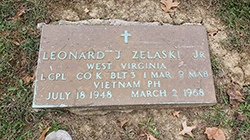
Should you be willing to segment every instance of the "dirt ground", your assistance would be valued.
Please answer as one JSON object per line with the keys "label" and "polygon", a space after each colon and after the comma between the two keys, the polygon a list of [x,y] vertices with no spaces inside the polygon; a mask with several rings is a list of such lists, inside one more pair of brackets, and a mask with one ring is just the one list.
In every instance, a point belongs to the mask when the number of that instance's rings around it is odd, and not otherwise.
{"label": "dirt ground", "polygon": [[[140,136],[140,134],[151,133],[155,138],[163,140],[184,140],[192,138],[187,135],[183,136],[178,134],[182,129],[182,122],[187,121],[187,126],[195,125],[196,127],[192,132],[194,135],[194,139],[201,140],[208,139],[204,133],[206,127],[220,127],[223,131],[227,139],[231,139],[234,133],[232,129],[227,126],[222,124],[223,119],[217,122],[217,118],[211,117],[215,115],[212,109],[219,109],[222,105],[224,110],[221,110],[227,118],[234,117],[237,107],[225,106],[222,101],[229,102],[226,91],[230,83],[233,82],[237,85],[237,90],[250,85],[250,55],[246,53],[241,53],[225,48],[222,44],[227,38],[226,26],[219,18],[214,15],[213,3],[209,0],[201,1],[190,1],[182,0],[180,5],[174,9],[173,13],[165,13],[161,8],[162,4],[157,0],[112,0],[102,1],[98,0],[80,1],[75,0],[70,2],[65,2],[65,0],[51,3],[47,8],[51,21],[49,24],[78,24],[73,22],[85,20],[85,24],[88,20],[92,24],[110,24],[109,19],[120,19],[125,21],[142,22],[157,22],[158,25],[166,24],[177,25],[190,24],[188,23],[205,25],[208,31],[217,31],[214,36],[208,36],[209,46],[212,62],[213,69],[219,71],[214,76],[218,104],[217,107],[192,107],[174,108],[154,109],[132,110],[125,110],[118,112],[109,111],[102,114],[95,114],[87,115],[86,113],[81,115],[67,111],[63,114],[47,110],[45,116],[41,118],[41,123],[44,127],[48,127],[51,122],[55,122],[66,125],[67,130],[75,140],[106,140],[113,139],[117,140],[140,139],[146,139],[146,136]],[[144,126],[138,123],[147,123],[148,118],[153,118],[149,121],[156,123],[152,128],[160,134],[157,135],[153,134]],[[174,117],[172,112],[181,110],[180,118]],[[130,119],[121,129],[121,122]],[[36,133],[41,133],[42,131]]]}

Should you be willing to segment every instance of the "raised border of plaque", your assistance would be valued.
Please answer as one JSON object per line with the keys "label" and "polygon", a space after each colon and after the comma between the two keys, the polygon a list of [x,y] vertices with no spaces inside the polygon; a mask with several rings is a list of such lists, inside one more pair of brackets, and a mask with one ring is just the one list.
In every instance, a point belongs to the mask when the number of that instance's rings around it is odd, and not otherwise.
{"label": "raised border of plaque", "polygon": [[33,108],[83,107],[87,108],[96,107],[110,107],[137,106],[192,105],[203,106],[216,104],[216,100],[207,39],[207,33],[205,27],[200,25],[166,26],[101,26],[97,25],[91,26],[74,26],[44,25],[42,31],[34,91]]}

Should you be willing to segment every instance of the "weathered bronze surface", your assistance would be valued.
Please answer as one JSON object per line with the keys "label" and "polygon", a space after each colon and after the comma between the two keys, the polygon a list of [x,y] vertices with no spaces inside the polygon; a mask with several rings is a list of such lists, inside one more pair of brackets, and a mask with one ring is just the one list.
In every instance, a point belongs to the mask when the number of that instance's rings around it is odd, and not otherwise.
{"label": "weathered bronze surface", "polygon": [[49,25],[43,27],[39,55],[34,91],[33,108],[40,108],[65,107],[82,107],[121,106],[146,105],[192,104],[203,105],[211,105],[216,103],[213,78],[208,47],[206,30],[204,26],[61,26]]}

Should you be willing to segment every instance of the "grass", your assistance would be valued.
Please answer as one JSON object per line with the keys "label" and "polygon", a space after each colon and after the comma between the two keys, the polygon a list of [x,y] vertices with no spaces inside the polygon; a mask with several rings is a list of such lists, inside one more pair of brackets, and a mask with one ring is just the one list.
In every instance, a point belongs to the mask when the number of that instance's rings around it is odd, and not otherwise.
{"label": "grass", "polygon": [[147,123],[141,123],[141,122],[138,124],[144,127],[143,131],[146,127],[151,133],[152,133],[156,135],[159,135],[159,133],[154,129],[151,127],[155,127],[156,124],[150,120],[153,118],[149,117],[147,121]]}
{"label": "grass", "polygon": [[[249,38],[250,32],[250,11],[249,0],[227,0],[225,1],[220,1],[217,9],[217,14],[221,19],[227,25],[227,29],[228,37],[226,43],[222,42],[224,47],[229,50],[235,50],[241,53],[243,52],[250,53],[250,42]],[[216,111],[216,115],[214,117],[214,122],[218,122],[222,120],[222,125],[232,129],[233,136],[234,137],[230,139],[249,139],[249,135],[250,131],[249,126],[250,118],[249,111],[250,105],[250,100],[248,100],[249,96],[249,87],[247,87],[248,92],[245,94],[246,102],[241,104],[240,108],[234,112],[233,116],[226,115],[225,115],[224,111]],[[223,105],[222,108],[226,108],[228,104],[227,95],[218,98],[222,100],[221,104]],[[218,63],[212,58],[212,64],[214,64],[213,70],[215,74],[219,72],[218,69],[220,68]],[[222,95],[221,88],[220,86],[220,95]],[[227,116],[227,118],[223,117]]]}
{"label": "grass", "polygon": [[[39,48],[40,31],[36,29],[37,23],[43,21],[48,18],[44,8],[48,5],[47,4],[38,0],[22,0],[18,1],[14,0],[2,0],[0,3],[0,46],[0,92],[0,139],[37,139],[43,130],[48,126],[52,126],[51,130],[66,129],[66,126],[60,123],[56,122],[45,123],[41,124],[41,117],[46,118],[46,112],[42,111],[37,112],[33,111],[31,107],[33,95],[32,81],[28,82],[24,81],[26,76],[32,76],[36,67],[37,59],[37,52]],[[218,1],[216,8],[216,13],[227,26],[228,38],[224,46],[230,50],[236,50],[239,52],[246,52],[250,53],[249,38],[250,26],[250,13],[249,0],[229,0],[225,1]],[[246,102],[241,104],[240,108],[237,110],[230,110],[235,112],[230,116],[226,110],[230,109],[227,94],[221,95],[218,98],[222,101],[219,103],[220,107],[216,106],[211,108],[211,113],[202,118],[207,121],[209,125],[217,127],[221,125],[227,129],[232,129],[233,135],[233,139],[250,139],[248,134],[250,133],[250,113],[249,109],[250,105],[250,101],[249,92],[245,94]],[[218,57],[212,55],[212,63],[214,74],[219,74],[222,66]],[[150,117],[146,123],[139,124],[144,127],[154,134],[157,135],[160,128],[157,127],[157,131],[155,131],[155,124],[151,122]],[[217,87],[220,94],[227,90],[222,87]],[[23,13],[19,16],[17,16],[21,9],[25,9],[25,13]],[[133,129],[129,129],[127,133],[129,133],[125,135],[129,135]],[[121,17],[123,14],[116,13],[117,17]],[[250,87],[246,87],[249,91]]]}
{"label": "grass", "polygon": [[[41,113],[32,112],[31,107],[33,94],[32,89],[32,82],[26,83],[24,80],[25,76],[33,74],[33,70],[36,66],[37,56],[36,52],[38,51],[39,47],[39,39],[40,37],[36,27],[37,22],[45,17],[45,15],[42,9],[43,4],[38,1],[28,1],[24,0],[20,1],[9,1],[5,0],[0,2],[0,29],[1,33],[0,44],[0,55],[1,59],[0,66],[1,66],[0,71],[1,84],[0,85],[1,90],[0,101],[0,118],[1,122],[0,127],[0,139],[33,139],[34,135],[33,133],[36,128],[32,127],[34,122],[38,121]],[[25,9],[25,13],[22,13],[19,17],[18,14],[23,9]]]}
{"label": "grass", "polygon": [[[217,11],[216,9],[217,14],[220,18],[227,26],[227,32],[228,36],[227,40],[222,42],[224,47],[228,50],[234,50],[240,53],[244,52],[250,54],[250,42],[249,38],[250,32],[250,11],[249,0],[227,0],[225,1],[219,1],[217,7]],[[221,106],[219,108],[215,106],[210,110],[216,114],[208,119],[204,118],[214,126],[222,126],[228,129],[230,128],[233,135],[232,139],[242,140],[245,139],[249,139],[249,135],[250,131],[249,126],[250,121],[249,110],[250,106],[249,93],[249,87],[245,87],[248,92],[245,94],[246,102],[241,104],[239,110],[230,110],[235,112],[231,116],[227,113],[229,101],[228,100],[228,95],[222,93],[226,93],[227,88],[223,90],[223,87],[216,87],[220,89],[215,90],[220,92],[217,94],[217,98],[218,98]],[[211,62],[214,74],[218,74],[223,66],[220,62],[218,57],[211,55]]]}
{"label": "grass", "polygon": [[219,74],[221,71],[221,62],[219,57],[213,54],[211,54],[211,64],[213,72],[214,75]]}
{"label": "grass", "polygon": [[229,37],[228,36],[228,41],[227,45],[230,50],[236,50],[240,52],[250,52],[250,42],[249,38],[250,32],[250,11],[249,0],[228,0],[224,1],[219,1],[219,5],[217,10],[218,14],[225,23],[226,23]]}
{"label": "grass", "polygon": [[54,121],[51,125],[51,129],[47,132],[49,133],[54,131],[58,131],[59,129],[66,130],[66,126],[63,124],[55,122]]}
{"label": "grass", "polygon": [[233,137],[232,138],[233,140],[243,139],[249,139],[250,127],[250,104],[249,95],[250,91],[248,90],[245,96],[246,100],[246,102],[245,103],[241,103],[239,109],[236,110],[232,108],[232,109],[228,107],[228,104],[226,103],[221,102],[221,103],[210,108],[210,110],[211,114],[205,114],[206,117],[203,118],[208,124],[209,127],[217,127],[226,129],[231,133]]}

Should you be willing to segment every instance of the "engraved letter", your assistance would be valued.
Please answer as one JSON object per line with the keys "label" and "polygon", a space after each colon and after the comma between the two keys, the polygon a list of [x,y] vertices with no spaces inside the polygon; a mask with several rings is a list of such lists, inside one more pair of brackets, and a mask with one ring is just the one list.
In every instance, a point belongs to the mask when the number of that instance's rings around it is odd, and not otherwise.
{"label": "engraved letter", "polygon": [[58,80],[58,78],[62,75],[60,73],[56,73],[56,80]]}
{"label": "engraved letter", "polygon": [[146,59],[145,55],[145,51],[140,51],[140,58],[142,59]]}
{"label": "engraved letter", "polygon": [[152,84],[152,81],[148,81],[148,86],[149,88]]}
{"label": "engraved letter", "polygon": [[87,63],[87,64],[88,69],[93,69],[95,64],[94,62],[93,64],[91,63],[92,64]]}
{"label": "engraved letter", "polygon": [[160,57],[158,50],[155,54],[155,55],[154,59],[155,58],[159,57],[157,58],[161,59],[161,55]]}
{"label": "engraved letter", "polygon": [[82,80],[82,78],[79,78],[79,75],[83,75],[83,73],[79,72],[81,73],[78,73],[76,77],[77,77],[78,80]]}
{"label": "engraved letter", "polygon": [[189,78],[192,78],[190,77],[195,78],[196,78],[196,75],[195,70],[192,74],[189,70]]}
{"label": "engraved letter", "polygon": [[121,51],[118,51],[118,56],[114,58],[118,60],[119,58],[120,60],[121,55],[120,57]]}
{"label": "engraved letter", "polygon": [[136,94],[133,90],[131,95],[133,99],[133,97],[139,97],[139,94],[137,90],[136,92]]}
{"label": "engraved letter", "polygon": [[65,98],[63,98],[63,93],[61,91],[60,96],[60,100],[65,100]]}
{"label": "engraved letter", "polygon": [[111,68],[112,63],[107,63],[109,71]]}
{"label": "engraved letter", "polygon": [[86,56],[85,58],[84,52],[81,52],[81,54],[79,58],[79,61],[82,57],[83,58],[86,60]]}
{"label": "engraved letter", "polygon": [[164,55],[163,59],[166,59],[167,57],[166,51],[164,49],[162,52],[163,56]]}
{"label": "engraved letter", "polygon": [[103,79],[99,76],[103,73],[101,71],[100,73],[96,73],[96,79]]}
{"label": "engraved letter", "polygon": [[150,90],[145,91],[147,92],[147,97],[152,97],[151,92]]}
{"label": "engraved letter", "polygon": [[71,60],[72,55],[75,59],[76,61],[77,59],[77,53],[78,55],[77,50],[74,55],[72,52],[69,52],[69,60]]}
{"label": "engraved letter", "polygon": [[123,64],[122,62],[121,65],[124,70],[125,69],[127,64],[128,63]]}
{"label": "engraved letter", "polygon": [[46,58],[46,52],[44,52],[43,59],[44,60],[48,60],[48,58]]}
{"label": "engraved letter", "polygon": [[54,50],[53,52],[52,50],[50,59],[52,60],[56,60],[56,58],[52,58],[55,56],[56,52]]}
{"label": "engraved letter", "polygon": [[55,93],[53,91],[52,95],[52,99],[55,100],[59,99],[58,98],[58,91],[56,96],[55,98]]}
{"label": "engraved letter", "polygon": [[[94,55],[94,52],[93,51],[89,51],[88,54],[88,59],[91,59],[92,58],[94,60],[95,59],[93,55]],[[91,58],[90,58],[90,57],[91,57]]]}
{"label": "engraved letter", "polygon": [[[97,54],[97,59],[100,60],[104,58],[105,56],[104,52],[100,51],[98,51]],[[101,58],[100,55],[100,54],[102,54]]]}
{"label": "engraved letter", "polygon": [[152,59],[154,58],[150,56],[150,51],[147,51],[148,57],[148,59]]}
{"label": "engraved letter", "polygon": [[153,96],[156,97],[160,96],[159,95],[155,95],[155,92],[158,92],[158,90],[154,90],[153,92]]}
{"label": "engraved letter", "polygon": [[111,72],[111,77],[109,78],[114,79],[116,78],[116,73],[115,72]]}
{"label": "engraved letter", "polygon": [[156,81],[158,82],[154,81],[154,86],[155,88],[158,84],[158,87],[160,87],[160,81]]}
{"label": "engraved letter", "polygon": [[140,86],[140,81],[137,82],[137,84],[134,80],[133,82],[133,88],[139,88]]}
{"label": "engraved letter", "polygon": [[177,58],[173,55],[174,51],[169,51],[169,56],[172,60],[172,56],[175,60]]}
{"label": "engraved letter", "polygon": [[[92,76],[91,73],[88,72],[84,74],[84,79],[88,80],[91,79]],[[89,75],[89,77],[86,77],[86,75]]]}
{"label": "engraved letter", "polygon": [[[58,54],[58,58],[61,60],[63,60],[67,57],[67,53],[64,51],[60,51]],[[64,52],[64,57],[62,57],[60,56],[62,52],[63,54]]]}
{"label": "engraved letter", "polygon": [[201,57],[205,58],[204,53],[202,52],[200,52],[200,58],[203,58]]}
{"label": "engraved letter", "polygon": [[163,92],[162,91],[161,89],[160,91],[160,96],[161,98],[163,93],[165,95],[163,96],[166,97],[166,90],[163,90]]}
{"label": "engraved letter", "polygon": [[100,82],[98,82],[98,85],[95,81],[94,83],[96,90],[99,86]]}
{"label": "engraved letter", "polygon": [[51,96],[51,92],[49,92],[49,97],[45,99],[47,100],[50,100]]}
{"label": "engraved letter", "polygon": [[[141,61],[138,65],[138,68],[142,70],[144,69],[143,63]],[[142,66],[141,67],[141,65],[142,65]]]}
{"label": "engraved letter", "polygon": [[138,52],[139,51],[133,51],[134,54],[133,59],[138,59],[138,57],[136,57],[136,56]]}
{"label": "engraved letter", "polygon": [[43,75],[42,73],[41,75],[41,81],[45,81],[46,80]]}
{"label": "engraved letter", "polygon": [[192,57],[196,59],[198,56],[199,55],[197,50],[195,50],[195,56]]}
{"label": "engraved letter", "polygon": [[166,79],[167,77],[171,78],[170,74],[171,73],[167,71],[166,73],[165,71]]}
{"label": "engraved letter", "polygon": [[72,93],[70,91],[69,93],[65,92],[67,101],[69,99],[69,95]]}
{"label": "engraved letter", "polygon": [[51,75],[55,75],[56,74],[52,73],[50,75],[49,73],[48,79],[52,81],[56,80],[54,79],[53,78],[52,80]]}
{"label": "engraved letter", "polygon": [[205,78],[209,76],[208,75],[207,71],[203,71],[203,75]]}
{"label": "engraved letter", "polygon": [[64,77],[64,73],[62,73],[62,80],[65,81],[67,79]]}

